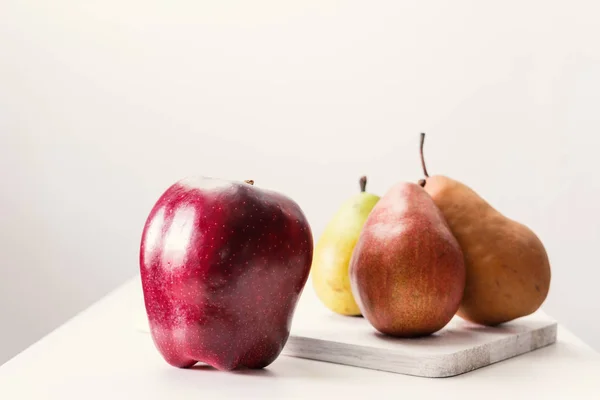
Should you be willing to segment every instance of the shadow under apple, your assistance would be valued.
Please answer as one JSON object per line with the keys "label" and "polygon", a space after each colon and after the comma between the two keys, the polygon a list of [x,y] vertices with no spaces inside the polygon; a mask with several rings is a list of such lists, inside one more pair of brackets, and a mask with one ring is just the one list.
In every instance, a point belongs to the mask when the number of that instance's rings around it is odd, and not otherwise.
{"label": "shadow under apple", "polygon": [[264,377],[274,377],[277,375],[272,371],[267,368],[259,369],[241,368],[229,371],[221,371],[207,364],[202,363],[198,363],[186,369],[190,370],[208,372],[214,372],[227,374],[228,373],[236,375],[242,375]]}

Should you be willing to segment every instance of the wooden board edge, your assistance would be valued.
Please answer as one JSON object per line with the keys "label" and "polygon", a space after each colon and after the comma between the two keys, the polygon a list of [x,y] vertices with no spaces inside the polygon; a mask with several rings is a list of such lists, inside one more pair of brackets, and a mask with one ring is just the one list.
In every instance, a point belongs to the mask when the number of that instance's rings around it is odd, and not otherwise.
{"label": "wooden board edge", "polygon": [[386,349],[353,346],[348,344],[298,336],[290,336],[282,352],[284,356],[308,359],[382,371],[429,378],[442,378],[456,376],[524,354],[555,343],[557,338],[557,322],[552,322],[537,329],[519,334],[508,338],[504,338],[459,352],[421,357],[415,357],[405,354],[395,353]]}
{"label": "wooden board edge", "polygon": [[475,347],[464,351],[444,355],[434,361],[437,363],[437,372],[429,377],[442,378],[456,376],[507,360],[550,345],[556,342],[557,338],[557,322],[552,322],[534,330],[518,334],[512,337],[504,338]]}
{"label": "wooden board edge", "polygon": [[282,355],[287,356],[344,365],[354,367],[390,372],[409,374],[405,371],[410,371],[409,365],[418,365],[423,362],[423,358],[418,358],[408,355],[390,357],[390,351],[386,349],[367,347],[359,347],[339,342],[296,336],[291,336],[282,351]]}

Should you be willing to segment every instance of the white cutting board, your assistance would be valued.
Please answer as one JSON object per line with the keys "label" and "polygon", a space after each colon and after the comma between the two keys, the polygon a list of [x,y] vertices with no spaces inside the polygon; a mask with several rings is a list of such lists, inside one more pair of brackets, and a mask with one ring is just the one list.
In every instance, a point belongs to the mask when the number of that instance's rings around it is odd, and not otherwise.
{"label": "white cutting board", "polygon": [[[324,307],[317,299],[309,280],[299,303],[293,319],[291,335],[281,355],[303,358],[423,377],[449,377],[477,369],[539,348],[554,343],[556,339],[557,323],[540,311],[530,316],[493,328],[468,323],[456,316],[444,329],[430,336],[416,339],[399,339],[380,335],[363,317],[347,317],[334,314]],[[134,322],[138,330],[149,333],[140,286],[134,307]]]}
{"label": "white cutting board", "polygon": [[321,305],[311,289],[307,287],[294,317],[291,335],[283,351],[284,355],[323,361],[365,368],[425,377],[448,377],[471,371],[536,349],[556,342],[557,323],[541,311],[529,316],[505,324],[499,327],[485,327],[469,323],[456,316],[445,328],[431,336],[413,339],[402,339],[385,336],[379,333],[363,317],[347,317],[334,314]]}

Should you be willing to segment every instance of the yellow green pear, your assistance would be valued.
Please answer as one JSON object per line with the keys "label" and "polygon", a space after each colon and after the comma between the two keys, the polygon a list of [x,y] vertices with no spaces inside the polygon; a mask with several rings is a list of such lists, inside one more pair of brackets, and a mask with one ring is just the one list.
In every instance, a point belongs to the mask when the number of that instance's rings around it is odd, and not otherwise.
{"label": "yellow green pear", "polygon": [[360,192],[345,201],[329,222],[315,247],[311,272],[313,286],[318,297],[325,306],[335,313],[352,316],[359,316],[361,313],[352,293],[349,276],[349,265],[352,254],[364,224],[371,211],[380,198],[379,196],[366,192],[367,177],[362,176],[360,180]]}

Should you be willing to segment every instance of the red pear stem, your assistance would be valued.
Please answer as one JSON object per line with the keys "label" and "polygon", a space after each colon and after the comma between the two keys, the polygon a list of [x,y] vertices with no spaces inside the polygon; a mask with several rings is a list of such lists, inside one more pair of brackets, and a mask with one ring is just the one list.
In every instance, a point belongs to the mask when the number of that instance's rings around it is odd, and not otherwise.
{"label": "red pear stem", "polygon": [[367,191],[366,190],[367,178],[366,176],[362,176],[359,180],[360,191],[363,192]]}
{"label": "red pear stem", "polygon": [[244,180],[244,182],[250,185],[254,185],[254,180]]}

